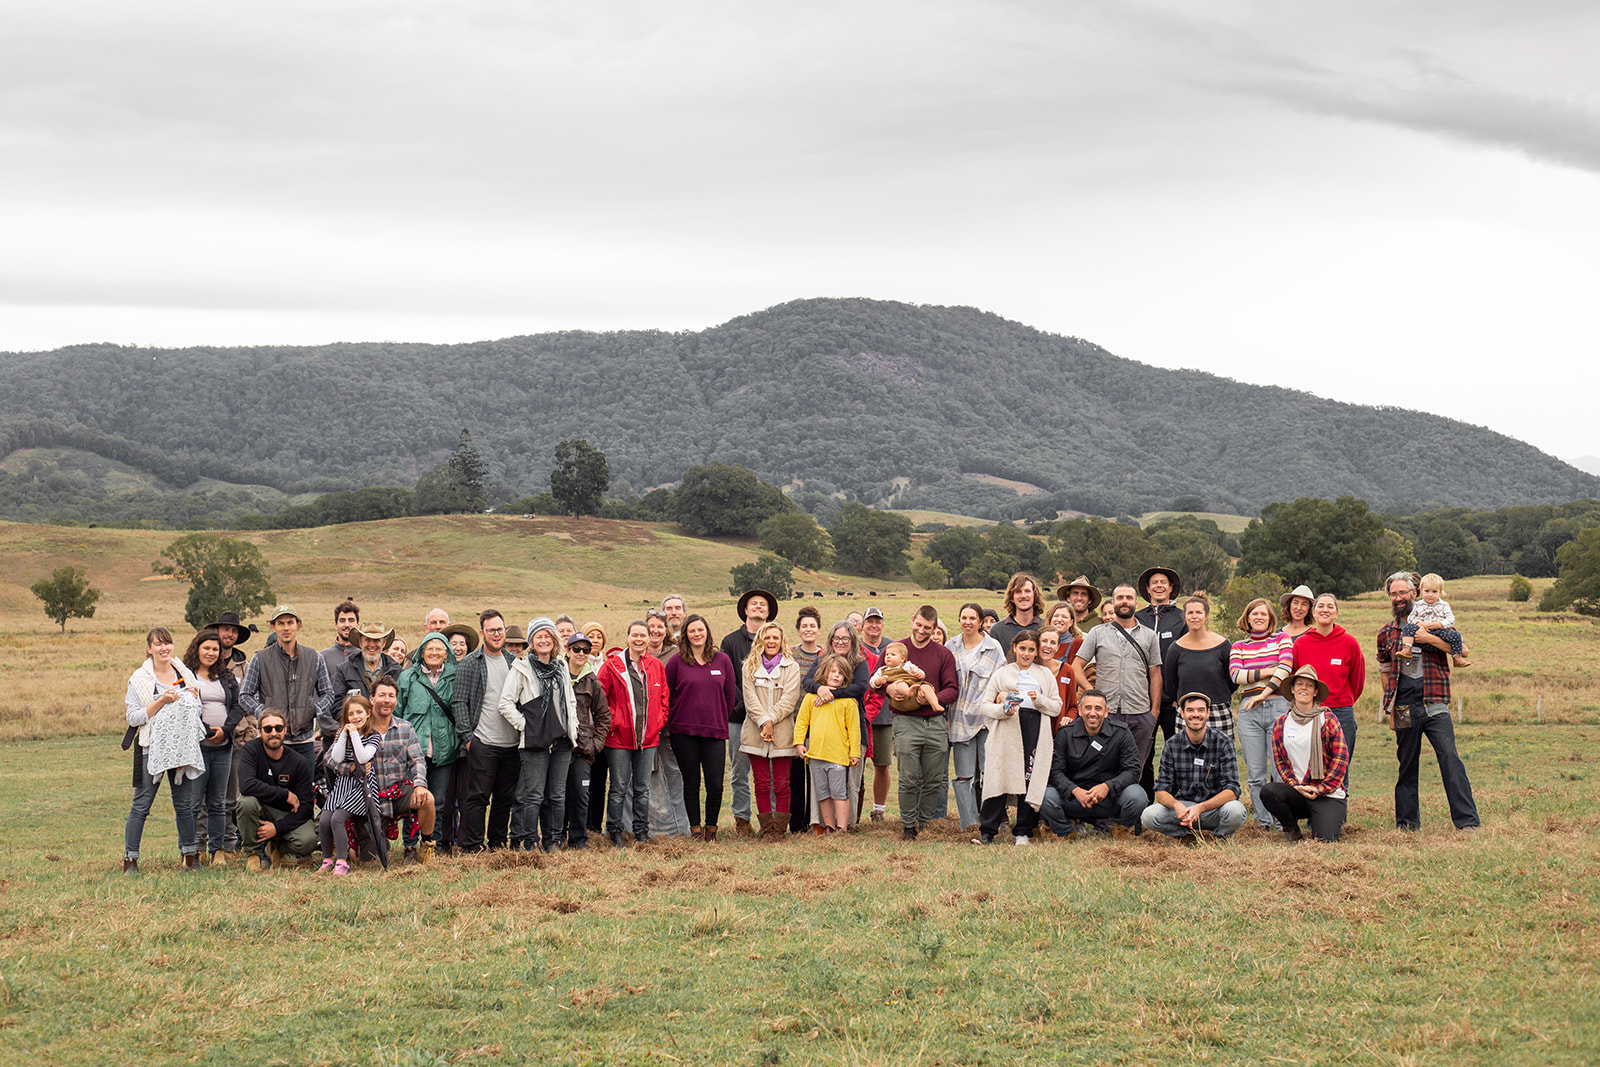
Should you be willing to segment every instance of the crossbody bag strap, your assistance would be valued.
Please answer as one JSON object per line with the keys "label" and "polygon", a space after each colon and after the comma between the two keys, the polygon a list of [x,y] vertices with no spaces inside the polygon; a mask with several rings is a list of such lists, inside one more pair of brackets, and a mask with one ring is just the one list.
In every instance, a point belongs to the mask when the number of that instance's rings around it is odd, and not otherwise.
{"label": "crossbody bag strap", "polygon": [[1139,656],[1147,672],[1151,667],[1147,656],[1137,641],[1128,630],[1116,622],[1109,624],[1130,643]]}

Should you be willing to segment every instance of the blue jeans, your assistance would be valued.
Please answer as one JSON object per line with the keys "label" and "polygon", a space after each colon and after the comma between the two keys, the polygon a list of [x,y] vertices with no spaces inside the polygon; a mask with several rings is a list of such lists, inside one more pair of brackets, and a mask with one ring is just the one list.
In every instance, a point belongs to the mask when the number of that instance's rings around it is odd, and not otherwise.
{"label": "blue jeans", "polygon": [[1275,778],[1271,740],[1275,721],[1289,710],[1289,702],[1281,697],[1269,697],[1250,710],[1239,709],[1236,718],[1236,735],[1243,752],[1248,770],[1248,789],[1256,820],[1263,829],[1279,829],[1275,819],[1261,801],[1262,789]]}
{"label": "blue jeans", "polygon": [[988,730],[982,730],[973,737],[965,741],[951,741],[950,746],[954,774],[953,787],[960,824],[963,831],[979,824],[981,776]]}
{"label": "blue jeans", "polygon": [[648,836],[649,816],[649,779],[656,748],[628,749],[607,747],[605,753],[610,779],[607,796],[606,830],[608,834],[633,833],[636,838]]}
{"label": "blue jeans", "polygon": [[1413,705],[1411,711],[1413,725],[1409,728],[1395,731],[1399,769],[1394,795],[1397,828],[1420,829],[1418,777],[1422,741],[1425,735],[1436,755],[1453,824],[1459,829],[1481,825],[1464,765],[1458,756],[1448,704],[1441,704]]}
{"label": "blue jeans", "polygon": [[[143,830],[159,788],[161,777],[153,779],[145,772],[145,750],[134,744],[134,791],[132,803],[125,827],[125,858],[135,859],[139,858]],[[184,856],[199,854],[195,814],[195,792],[198,779],[183,779],[178,777],[175,771],[168,771],[165,776],[170,783],[180,852]]]}
{"label": "blue jeans", "polygon": [[224,850],[226,845],[227,821],[226,804],[232,765],[233,747],[231,741],[217,746],[205,744],[201,746],[204,760],[205,774],[195,780],[194,799],[197,824],[202,814],[205,819],[205,833],[209,843],[203,851],[215,852]]}
{"label": "blue jeans", "polygon": [[1339,722],[1350,757],[1350,762],[1346,774],[1346,786],[1347,792],[1351,789],[1353,781],[1354,756],[1356,745],[1357,722],[1353,707],[1344,707],[1340,708],[1329,708]]}
{"label": "blue jeans", "polygon": [[1047,787],[1040,811],[1041,817],[1057,836],[1066,837],[1073,831],[1072,822],[1091,822],[1105,818],[1132,829],[1148,803],[1148,796],[1139,784],[1133,783],[1124,788],[1116,798],[1108,797],[1097,805],[1086,808],[1071,796],[1063,797],[1054,786]]}
{"label": "blue jeans", "polygon": [[[1228,837],[1241,828],[1249,816],[1243,804],[1236,799],[1203,813],[1199,820],[1200,828],[1222,838]],[[1161,804],[1154,803],[1146,807],[1141,817],[1144,828],[1160,832],[1168,836],[1178,838],[1188,836],[1192,831],[1182,825],[1174,811]]]}
{"label": "blue jeans", "polygon": [[553,851],[560,840],[567,799],[567,776],[573,748],[569,739],[562,737],[549,750],[539,751],[525,749],[521,751],[521,769],[518,781],[515,814],[513,820],[512,845],[531,850],[539,846],[541,826],[543,831],[543,846],[546,851]]}
{"label": "blue jeans", "polygon": [[749,755],[740,751],[743,721],[730,724],[729,753],[729,776],[731,783],[731,811],[734,817],[749,822],[752,814],[751,768]]}
{"label": "blue jeans", "polygon": [[447,764],[435,764],[430,760],[426,761],[427,788],[434,797],[436,809],[436,823],[431,838],[435,845],[452,847],[458,842],[455,834],[458,809],[455,787],[457,782],[454,770],[459,765],[464,766],[464,758]]}

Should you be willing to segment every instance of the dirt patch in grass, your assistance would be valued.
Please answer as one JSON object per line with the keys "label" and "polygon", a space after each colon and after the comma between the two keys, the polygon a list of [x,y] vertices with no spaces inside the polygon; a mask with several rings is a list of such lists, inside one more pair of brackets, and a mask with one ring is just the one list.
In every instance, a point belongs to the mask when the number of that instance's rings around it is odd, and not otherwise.
{"label": "dirt patch in grass", "polygon": [[585,905],[581,902],[550,894],[515,876],[505,875],[487,883],[445,896],[440,902],[446,906],[484,908],[507,908],[525,911],[534,910],[547,910],[568,914],[581,910]]}

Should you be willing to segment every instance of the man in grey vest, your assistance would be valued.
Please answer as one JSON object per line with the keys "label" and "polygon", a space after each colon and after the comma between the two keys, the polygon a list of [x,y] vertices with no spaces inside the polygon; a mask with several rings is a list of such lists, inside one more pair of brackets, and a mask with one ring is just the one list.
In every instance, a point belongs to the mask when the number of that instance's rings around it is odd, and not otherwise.
{"label": "man in grey vest", "polygon": [[319,731],[329,735],[336,734],[339,695],[334,692],[329,673],[320,653],[297,643],[302,621],[293,608],[280,604],[269,622],[278,640],[252,656],[240,689],[239,702],[247,714],[259,717],[268,707],[285,712],[289,730],[284,746],[302,757],[309,767],[316,768],[316,741]]}

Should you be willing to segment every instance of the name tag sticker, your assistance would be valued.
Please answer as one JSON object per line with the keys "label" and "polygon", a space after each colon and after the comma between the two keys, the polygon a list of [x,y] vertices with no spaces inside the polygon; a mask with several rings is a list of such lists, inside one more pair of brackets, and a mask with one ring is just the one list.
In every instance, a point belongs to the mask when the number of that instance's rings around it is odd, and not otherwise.
{"label": "name tag sticker", "polygon": [[721,676],[722,672],[718,669],[712,669],[709,673],[713,676]]}
{"label": "name tag sticker", "polygon": [[1195,758],[1193,761],[1194,765],[1200,767],[1204,767],[1206,760],[1199,758]]}
{"label": "name tag sticker", "polygon": [[1096,740],[1097,741],[1091,741],[1091,747],[1098,751],[1103,751],[1103,747],[1100,742]]}
{"label": "name tag sticker", "polygon": [[1335,666],[1342,665],[1342,658],[1330,658],[1330,665]]}
{"label": "name tag sticker", "polygon": [[1162,632],[1161,637],[1165,639],[1170,639],[1172,635],[1170,631],[1168,632]]}

